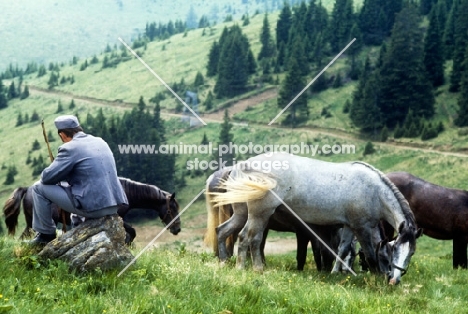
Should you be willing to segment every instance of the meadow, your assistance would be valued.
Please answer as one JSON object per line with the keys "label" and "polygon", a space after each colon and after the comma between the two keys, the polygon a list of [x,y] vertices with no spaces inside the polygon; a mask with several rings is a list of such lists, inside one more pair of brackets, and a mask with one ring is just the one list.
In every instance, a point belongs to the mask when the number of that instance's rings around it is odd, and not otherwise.
{"label": "meadow", "polygon": [[[81,274],[69,270],[65,264],[57,260],[49,261],[39,261],[33,253],[16,241],[4,237],[0,239],[0,269],[2,276],[0,287],[0,312],[19,313],[327,313],[434,313],[442,311],[453,313],[467,313],[466,286],[468,275],[467,270],[453,270],[451,266],[451,242],[433,240],[424,236],[418,240],[418,247],[407,272],[399,286],[389,286],[382,276],[358,272],[357,277],[350,274],[330,274],[317,271],[310,261],[310,255],[305,270],[301,272],[295,270],[295,254],[268,255],[266,267],[263,274],[256,273],[249,268],[243,271],[235,269],[233,260],[224,267],[220,267],[216,258],[209,253],[192,251],[189,243],[174,243],[165,247],[147,251],[125,272],[118,278],[119,269],[114,272],[101,272],[98,268],[91,273]],[[136,254],[140,249],[132,249]]]}

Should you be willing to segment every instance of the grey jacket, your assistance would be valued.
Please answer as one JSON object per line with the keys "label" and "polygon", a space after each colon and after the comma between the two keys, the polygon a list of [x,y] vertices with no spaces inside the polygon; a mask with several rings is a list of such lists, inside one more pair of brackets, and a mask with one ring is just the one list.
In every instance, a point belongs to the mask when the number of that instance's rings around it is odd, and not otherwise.
{"label": "grey jacket", "polygon": [[84,211],[91,212],[108,207],[129,203],[118,178],[114,158],[112,152],[106,142],[100,138],[81,132],[75,134],[71,141],[60,146],[55,160],[41,173],[41,180],[43,184],[57,184],[62,181],[68,182],[71,186],[71,193],[75,203],[75,207]]}

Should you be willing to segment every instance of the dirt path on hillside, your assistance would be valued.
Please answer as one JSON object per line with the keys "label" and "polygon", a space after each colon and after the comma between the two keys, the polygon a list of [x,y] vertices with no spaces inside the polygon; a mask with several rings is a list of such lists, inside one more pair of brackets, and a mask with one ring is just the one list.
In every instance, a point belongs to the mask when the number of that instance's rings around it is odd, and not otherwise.
{"label": "dirt path on hillside", "polygon": [[[64,98],[71,101],[73,99],[93,104],[107,105],[115,107],[128,108],[133,108],[136,104],[118,100],[112,101],[90,97],[71,94],[61,91],[44,89],[33,86],[29,86],[31,95],[46,95]],[[468,157],[468,152],[454,152],[438,149],[434,149],[426,145],[419,143],[398,142],[393,140],[385,143],[377,143],[378,146],[396,148],[402,150],[422,151],[426,153],[436,153],[447,156],[460,157]],[[277,97],[277,89],[273,88],[253,96],[242,99],[230,106],[228,109],[231,116],[263,102]],[[302,133],[306,133],[312,136],[323,135],[334,137],[348,141],[348,144],[352,144],[352,141],[361,141],[356,134],[352,134],[344,130],[330,128],[312,127],[300,127],[293,130]],[[223,121],[224,110],[220,110],[215,112],[201,115],[201,118],[206,122],[213,122],[218,123]],[[250,126],[254,126],[258,128],[277,128],[281,129],[283,127],[276,125],[270,126],[263,124],[249,123]],[[161,112],[161,116],[174,117],[182,117],[182,114],[166,112]]]}

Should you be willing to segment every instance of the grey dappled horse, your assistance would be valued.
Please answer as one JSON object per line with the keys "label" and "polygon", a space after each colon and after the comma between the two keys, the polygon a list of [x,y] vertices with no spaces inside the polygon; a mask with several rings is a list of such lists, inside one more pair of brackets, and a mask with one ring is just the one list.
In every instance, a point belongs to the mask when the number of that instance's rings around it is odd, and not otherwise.
{"label": "grey dappled horse", "polygon": [[[290,213],[288,209],[281,205],[275,211],[269,220],[266,228],[261,246],[261,252],[264,260],[264,248],[268,230],[273,230],[283,232],[292,232],[296,234],[297,244],[297,251],[296,257],[298,270],[303,270],[306,260],[309,241],[311,243],[314,259],[318,271],[331,271],[335,257],[305,226]],[[223,180],[227,179],[233,167],[225,167],[216,171],[210,175],[206,182],[207,229],[204,239],[205,244],[213,249],[216,256],[219,256],[218,251],[218,244],[216,232],[217,227],[228,220],[233,214],[232,204],[228,204],[220,206],[215,206],[212,201],[211,196],[211,192],[226,192],[221,187]],[[341,226],[322,226],[309,224],[308,226],[330,247],[336,252],[340,241],[340,232]],[[234,245],[240,228],[226,239],[226,246],[229,257],[233,255]],[[348,259],[350,268],[355,255],[354,247],[351,247]]]}
{"label": "grey dappled horse", "polygon": [[345,225],[355,234],[362,248],[371,271],[378,272],[377,260],[372,235],[373,230],[383,218],[399,232],[392,250],[392,263],[389,278],[390,285],[399,283],[416,249],[416,239],[419,235],[412,212],[403,196],[384,174],[371,166],[361,162],[339,163],[326,162],[284,153],[266,153],[237,164],[223,185],[225,193],[211,193],[217,205],[233,204],[233,216],[218,228],[219,257],[223,262],[227,257],[225,239],[240,228],[237,266],[243,269],[247,255],[247,248],[251,248],[254,270],[263,271],[263,264],[260,249],[264,231],[271,216],[280,204],[289,207],[306,223],[325,225]]}

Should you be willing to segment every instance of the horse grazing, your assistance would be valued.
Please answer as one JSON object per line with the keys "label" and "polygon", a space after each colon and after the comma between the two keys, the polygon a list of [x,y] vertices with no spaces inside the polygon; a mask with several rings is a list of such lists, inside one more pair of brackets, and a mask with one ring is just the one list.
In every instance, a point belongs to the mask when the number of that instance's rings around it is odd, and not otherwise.
{"label": "horse grazing", "polygon": [[[237,266],[243,269],[247,255],[247,248],[251,248],[254,270],[263,271],[263,266],[260,246],[268,220],[279,206],[283,205],[289,207],[306,223],[325,225],[345,225],[357,236],[372,272],[378,272],[378,267],[374,244],[372,240],[372,231],[383,218],[399,231],[393,247],[391,269],[389,276],[389,284],[398,284],[406,270],[416,249],[416,240],[420,233],[417,229],[413,215],[407,202],[398,190],[384,174],[371,166],[362,162],[340,163],[332,163],[281,153],[269,153],[256,156],[238,164],[232,171],[228,179],[223,183],[224,193],[216,192],[212,193],[216,205],[233,204],[233,215],[229,220],[218,227],[219,256],[221,261],[228,259],[225,243],[226,238],[240,228]],[[340,243],[339,253],[343,249]]]}
{"label": "horse grazing", "polygon": [[[175,193],[171,194],[155,186],[138,182],[125,178],[119,177],[119,180],[126,194],[129,204],[120,206],[118,210],[119,216],[123,218],[131,209],[136,208],[155,210],[164,224],[168,224],[178,216],[179,205],[175,198]],[[33,208],[32,187],[19,187],[14,190],[5,204],[3,209],[5,220],[9,235],[14,235],[16,230],[22,201],[26,224],[26,227],[20,238],[31,237],[30,231],[32,227],[32,214]],[[136,230],[124,221],[124,227],[127,233],[126,243],[131,243],[136,235]],[[180,231],[180,220],[178,217],[170,226],[169,231],[176,236]],[[59,211],[57,205],[53,204],[53,218],[56,223],[60,222]],[[66,225],[71,225],[70,215],[66,215],[67,220]]]}
{"label": "horse grazing", "polygon": [[[297,270],[303,270],[306,260],[309,241],[311,244],[315,263],[318,271],[330,271],[333,265],[334,255],[328,251],[314,235],[283,206],[279,206],[270,218],[261,243],[261,252],[263,261],[265,261],[264,250],[267,235],[269,230],[284,232],[292,232],[296,234],[297,244],[296,258],[297,264]],[[206,181],[206,194],[205,192],[207,211],[207,230],[205,234],[204,241],[207,246],[212,248],[216,256],[219,256],[218,251],[218,244],[216,232],[216,228],[230,218],[233,214],[233,209],[231,204],[217,206],[213,204],[211,194],[213,192],[225,192],[226,190],[221,187],[222,182],[227,179],[233,167],[226,167],[214,172]],[[309,227],[315,232],[331,247],[337,250],[340,239],[339,232],[340,226],[322,226],[309,224]],[[239,230],[226,239],[226,244],[228,256],[232,255]]]}
{"label": "horse grazing", "polygon": [[453,240],[453,268],[467,268],[468,219],[468,191],[450,188],[445,187],[433,184],[411,174],[404,172],[393,172],[387,174],[388,178],[395,184],[408,201],[416,219],[418,226],[422,228],[424,233],[430,237],[441,240]]}

